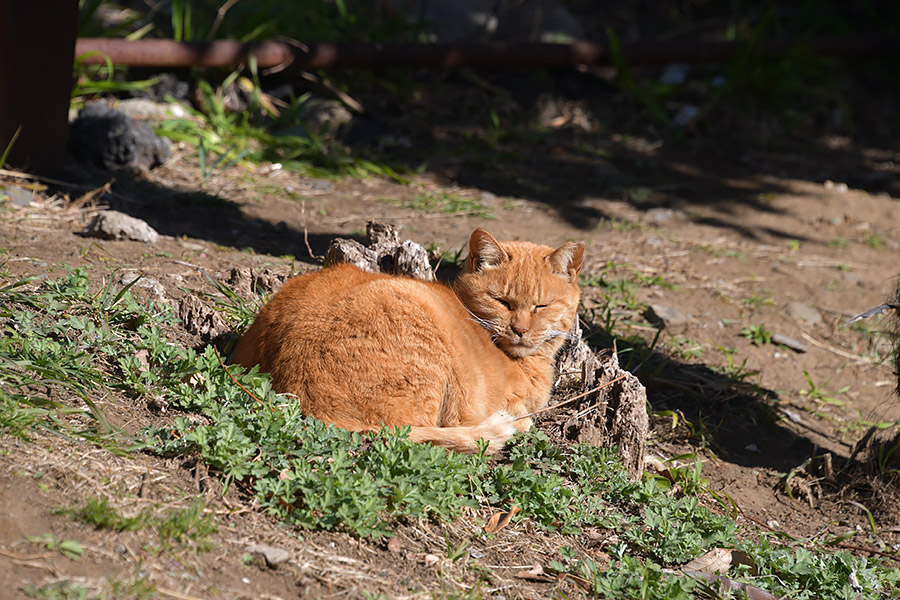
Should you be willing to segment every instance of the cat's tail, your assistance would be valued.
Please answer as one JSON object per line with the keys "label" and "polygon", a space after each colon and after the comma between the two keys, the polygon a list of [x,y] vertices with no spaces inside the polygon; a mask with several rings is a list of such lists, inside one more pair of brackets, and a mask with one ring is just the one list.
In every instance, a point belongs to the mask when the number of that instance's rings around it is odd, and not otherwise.
{"label": "cat's tail", "polygon": [[472,426],[439,427],[417,426],[411,427],[409,437],[412,441],[420,443],[430,443],[460,452],[471,453],[478,452],[477,440],[483,439],[489,442],[486,454],[493,454],[502,448],[504,444],[517,430],[514,424],[514,417],[508,412],[500,410],[478,425]]}

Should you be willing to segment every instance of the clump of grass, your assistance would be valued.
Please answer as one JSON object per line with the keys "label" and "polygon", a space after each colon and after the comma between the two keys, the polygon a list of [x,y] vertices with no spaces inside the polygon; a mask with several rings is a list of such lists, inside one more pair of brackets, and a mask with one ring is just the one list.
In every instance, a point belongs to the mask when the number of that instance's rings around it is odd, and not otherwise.
{"label": "clump of grass", "polygon": [[[172,118],[160,122],[156,129],[158,135],[197,146],[203,180],[206,184],[214,173],[242,163],[258,164],[265,162],[279,163],[283,168],[317,176],[330,176],[334,174],[357,176],[381,176],[405,183],[404,178],[388,166],[353,157],[344,146],[310,129],[299,131],[293,125],[298,122],[308,95],[299,97],[277,115],[267,110],[260,100],[258,83],[234,71],[217,89],[205,81],[198,82],[198,90],[203,100],[204,113],[189,107],[184,107],[190,114],[190,118]],[[224,89],[240,80],[252,90],[250,107],[245,111],[231,112],[226,108]]]}
{"label": "clump of grass", "polygon": [[486,206],[477,199],[441,191],[424,191],[417,193],[411,200],[399,201],[385,198],[385,203],[400,205],[414,210],[418,212],[469,216],[487,219],[494,219],[493,210]]}
{"label": "clump of grass", "polygon": [[183,509],[169,509],[159,512],[149,507],[132,517],[124,517],[105,499],[89,498],[83,506],[55,511],[97,528],[120,532],[152,528],[158,535],[160,542],[159,550],[170,550],[176,547],[192,547],[199,553],[209,549],[210,544],[207,538],[216,531],[217,527],[212,514],[205,512],[205,506],[201,501]]}
{"label": "clump of grass", "polygon": [[185,509],[179,509],[171,510],[153,520],[154,526],[161,542],[163,551],[175,547],[192,546],[198,554],[204,552],[212,548],[208,537],[217,531],[213,513],[205,513],[205,506],[203,502],[197,502]]}
{"label": "clump of grass", "polygon": [[26,596],[40,600],[86,600],[90,597],[91,590],[85,587],[69,581],[59,581],[41,585],[29,584],[22,587],[21,590]]}
{"label": "clump of grass", "polygon": [[86,524],[91,525],[98,529],[107,529],[115,531],[132,531],[144,527],[148,521],[148,517],[144,512],[132,517],[124,517],[110,505],[106,498],[101,499],[89,498],[84,505],[78,508],[59,511]]}
{"label": "clump of grass", "polygon": [[800,391],[800,394],[815,402],[829,404],[839,406],[845,406],[848,402],[839,400],[834,396],[845,393],[849,390],[851,386],[846,386],[840,389],[835,393],[829,392],[826,387],[828,382],[818,384],[814,383],[812,376],[804,369],[803,373],[808,385],[808,389]]}

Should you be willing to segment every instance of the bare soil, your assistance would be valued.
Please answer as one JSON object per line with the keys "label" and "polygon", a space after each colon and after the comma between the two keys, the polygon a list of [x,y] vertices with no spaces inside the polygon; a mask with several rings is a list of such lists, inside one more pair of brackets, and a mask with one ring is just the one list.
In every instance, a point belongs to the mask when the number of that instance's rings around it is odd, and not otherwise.
{"label": "bare soil", "polygon": [[[140,177],[117,176],[111,188],[78,202],[82,194],[113,179],[107,174],[81,172],[89,181],[36,192],[29,206],[0,206],[0,236],[9,268],[17,275],[49,276],[68,266],[85,266],[97,284],[132,270],[161,286],[137,291],[171,303],[210,286],[198,267],[224,282],[235,267],[289,274],[314,268],[333,237],[359,237],[370,218],[402,225],[404,237],[448,252],[463,248],[472,229],[482,225],[500,239],[520,238],[554,245],[573,238],[587,243],[586,277],[632,280],[633,303],[614,307],[610,328],[604,287],[585,287],[583,321],[595,347],[627,347],[637,335],[649,346],[658,332],[634,307],[658,303],[679,310],[686,320],[663,330],[651,352],[627,366],[644,381],[654,413],[650,452],[663,458],[696,453],[712,489],[725,491],[743,510],[742,522],[805,537],[859,531],[848,543],[895,553],[900,543],[900,496],[854,453],[858,441],[876,424],[895,435],[900,412],[885,320],[864,321],[861,328],[841,325],[848,317],[883,302],[895,287],[900,264],[900,150],[861,124],[859,136],[812,129],[808,136],[760,139],[751,123],[735,132],[680,137],[645,131],[623,135],[598,126],[582,129],[573,118],[584,104],[559,98],[542,142],[527,144],[486,141],[487,132],[461,116],[482,97],[443,83],[430,93],[448,99],[385,121],[426,163],[409,185],[378,178],[315,179],[264,166],[216,171],[205,185],[193,150],[176,147],[168,164]],[[412,523],[400,526],[391,546],[338,534],[287,529],[260,513],[233,488],[224,498],[196,465],[139,454],[123,457],[47,434],[28,442],[0,439],[0,597],[23,598],[22,585],[68,580],[96,590],[121,582],[152,581],[160,598],[228,598],[359,597],[364,590],[394,597],[464,592],[474,585],[503,597],[539,598],[554,593],[556,582],[520,574],[552,559],[563,540],[536,531],[525,518],[490,538],[476,535],[490,515],[471,512],[451,524]],[[204,554],[157,552],[144,532],[97,532],[54,510],[100,496],[127,510],[150,502],[181,507],[202,496],[216,509],[219,526],[212,549]],[[146,220],[163,235],[156,244],[96,240],[78,235],[102,203]],[[494,218],[423,212],[405,206],[424,192],[449,194],[482,202]],[[111,392],[96,399],[118,426],[130,431],[167,417]],[[86,553],[72,561],[25,538],[49,533],[81,542]],[[246,545],[259,542],[286,549],[291,558],[276,568],[244,559]],[[774,344],[755,345],[740,331],[755,324],[803,343],[805,353]],[[791,301],[819,311],[821,322],[811,323],[788,314]],[[446,535],[453,543],[469,539],[468,552],[460,563],[448,560]],[[178,344],[197,345],[205,341],[195,327],[172,332]],[[577,544],[602,559],[598,532],[587,532]],[[537,424],[557,437],[561,417],[550,414]],[[860,122],[878,113],[886,99],[875,97]],[[871,509],[879,534],[873,536],[865,513],[853,500]],[[2,186],[22,186],[30,180],[3,175]],[[472,563],[489,573],[481,585],[473,575]],[[835,474],[823,470],[828,453]],[[822,393],[812,393],[805,372]]]}

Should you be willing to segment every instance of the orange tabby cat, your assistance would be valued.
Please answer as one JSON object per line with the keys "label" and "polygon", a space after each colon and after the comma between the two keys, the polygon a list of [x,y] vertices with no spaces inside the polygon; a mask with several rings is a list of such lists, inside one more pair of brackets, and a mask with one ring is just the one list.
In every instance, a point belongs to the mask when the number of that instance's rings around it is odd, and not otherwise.
{"label": "orange tabby cat", "polygon": [[577,275],[583,263],[584,244],[568,242],[557,249],[525,242],[499,242],[481,228],[472,233],[465,268],[452,287],[403,277],[369,273],[349,265],[340,264],[294,278],[264,307],[235,349],[233,361],[247,367],[257,364],[272,376],[274,390],[295,395],[305,414],[353,431],[376,431],[383,426],[411,425],[410,439],[474,453],[479,437],[490,442],[488,452],[496,451],[516,429],[525,430],[531,426],[531,419],[513,420],[546,405],[551,389],[555,357],[573,323],[579,301]]}

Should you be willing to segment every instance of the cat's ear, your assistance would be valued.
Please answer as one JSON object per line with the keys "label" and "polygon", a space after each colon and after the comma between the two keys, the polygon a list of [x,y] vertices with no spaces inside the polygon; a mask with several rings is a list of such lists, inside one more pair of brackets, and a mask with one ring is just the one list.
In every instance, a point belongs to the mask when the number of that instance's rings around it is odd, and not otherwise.
{"label": "cat's ear", "polygon": [[487,268],[496,267],[508,258],[507,254],[500,246],[498,241],[489,233],[481,228],[477,228],[471,235],[469,243],[469,252],[466,264],[465,271],[471,273],[477,272]]}
{"label": "cat's ear", "polygon": [[569,281],[574,283],[583,265],[585,247],[582,242],[567,242],[547,256],[547,260],[553,272],[569,279]]}

